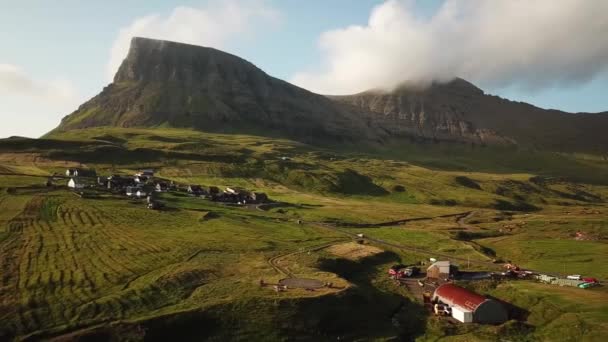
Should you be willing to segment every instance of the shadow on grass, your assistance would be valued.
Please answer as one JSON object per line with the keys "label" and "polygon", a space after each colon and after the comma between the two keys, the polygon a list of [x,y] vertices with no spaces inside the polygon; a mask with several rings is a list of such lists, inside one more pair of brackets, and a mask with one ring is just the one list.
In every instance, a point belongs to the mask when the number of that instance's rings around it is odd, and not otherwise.
{"label": "shadow on grass", "polygon": [[318,267],[323,270],[335,273],[356,285],[352,290],[356,300],[347,307],[343,307],[344,314],[348,319],[341,321],[331,321],[333,328],[342,331],[352,330],[357,331],[358,327],[363,327],[372,331],[394,331],[397,335],[399,341],[412,341],[425,333],[427,314],[423,306],[398,295],[380,289],[371,281],[377,277],[378,266],[390,263],[400,263],[400,257],[392,252],[385,252],[365,258],[359,261],[355,261],[344,259],[321,259]]}

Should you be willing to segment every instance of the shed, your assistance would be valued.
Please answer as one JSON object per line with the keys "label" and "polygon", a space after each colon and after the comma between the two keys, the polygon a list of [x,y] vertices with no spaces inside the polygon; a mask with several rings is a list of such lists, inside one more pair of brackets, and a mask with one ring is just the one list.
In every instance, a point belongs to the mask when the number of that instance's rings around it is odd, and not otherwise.
{"label": "shed", "polygon": [[427,277],[429,278],[442,279],[446,279],[451,277],[449,276],[456,274],[458,271],[458,267],[449,261],[437,261],[427,268]]}
{"label": "shed", "polygon": [[472,318],[472,322],[479,323],[501,323],[508,320],[508,313],[502,304],[496,300],[490,299],[471,291],[453,284],[444,284],[435,289],[433,297],[433,301],[439,301],[451,307],[454,316],[454,309],[456,309],[456,316],[453,317],[462,322],[469,320],[467,312],[471,312]]}

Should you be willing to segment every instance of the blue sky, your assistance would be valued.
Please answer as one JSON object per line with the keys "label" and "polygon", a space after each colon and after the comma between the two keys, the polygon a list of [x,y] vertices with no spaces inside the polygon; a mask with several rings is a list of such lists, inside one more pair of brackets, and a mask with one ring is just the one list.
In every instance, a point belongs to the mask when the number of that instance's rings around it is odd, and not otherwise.
{"label": "blue sky", "polygon": [[[213,37],[214,32],[221,32],[221,25],[212,22],[192,30],[200,33],[190,38],[191,42],[217,47],[245,58],[272,75],[314,90],[334,93],[365,89],[386,78],[374,76],[376,67],[379,74],[423,77],[429,73],[429,67],[421,67],[428,59],[414,51],[401,50],[405,45],[434,54],[463,55],[460,46],[436,53],[444,45],[414,45],[413,38],[422,37],[427,41],[446,38],[445,25],[447,21],[425,22],[451,9],[441,0],[420,1],[324,0],[295,1],[234,0],[230,3],[237,8],[249,8],[242,11],[245,23],[232,23],[231,13],[227,24],[241,27],[222,37]],[[205,1],[82,1],[66,0],[54,2],[29,0],[21,2],[0,1],[0,115],[5,123],[0,129],[0,138],[15,135],[40,136],[58,124],[61,118],[76,109],[78,105],[96,94],[109,82],[108,64],[114,49],[120,53],[120,32],[137,32],[133,27],[135,21],[150,15],[156,15],[147,32],[154,32],[153,25],[165,25],[164,36],[171,37],[175,34],[171,25],[180,20],[179,14],[173,23],[168,19],[178,6],[191,10],[198,10],[213,17],[225,3],[217,0]],[[432,62],[445,64],[444,69],[464,72],[471,75],[472,81],[489,93],[547,108],[594,112],[608,110],[608,78],[602,64],[596,66],[591,58],[605,58],[603,50],[594,51],[593,56],[583,58],[577,54],[565,62],[549,55],[528,60],[521,55],[535,56],[539,52],[527,50],[503,60],[488,52],[486,39],[481,44],[470,43],[472,51],[478,51],[479,70],[472,70],[471,62],[445,58]],[[365,63],[367,77],[347,79],[339,66],[335,67],[337,56],[359,56],[370,63]],[[482,22],[484,17],[500,10],[490,8],[470,14],[472,22]],[[359,42],[392,52],[384,55],[382,51],[360,55]],[[347,73],[356,74],[359,69],[354,58],[344,64],[354,66]],[[514,49],[530,49],[530,44],[515,45]],[[588,42],[589,46],[604,45],[606,41]],[[198,16],[193,19],[192,26],[202,25]],[[370,17],[375,8],[375,26],[370,24]],[[486,62],[490,57],[499,60],[496,65]],[[530,35],[541,35],[531,26]],[[467,13],[466,5],[454,3]],[[384,36],[396,38],[385,43]],[[387,82],[402,81],[388,77]],[[594,65],[589,71],[584,65]],[[556,13],[556,21],[563,19]],[[540,70],[537,79],[534,70]],[[445,73],[431,75],[443,77]],[[469,44],[465,37],[462,44]],[[408,73],[414,69],[419,73]]]}

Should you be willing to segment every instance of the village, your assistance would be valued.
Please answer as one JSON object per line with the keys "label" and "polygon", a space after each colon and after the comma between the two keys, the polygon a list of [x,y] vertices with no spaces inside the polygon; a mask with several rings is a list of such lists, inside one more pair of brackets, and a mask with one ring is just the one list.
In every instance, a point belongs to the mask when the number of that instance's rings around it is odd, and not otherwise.
{"label": "village", "polygon": [[[67,169],[64,178],[68,178],[67,187],[83,197],[87,197],[86,190],[100,190],[122,195],[127,198],[146,199],[148,209],[160,210],[165,207],[164,203],[157,198],[160,193],[174,192],[185,193],[191,196],[225,204],[242,205],[257,205],[271,202],[265,193],[247,190],[240,187],[226,187],[223,191],[217,186],[205,186],[193,184],[177,184],[172,181],[156,177],[154,170],[148,169],[142,170],[132,175],[125,175],[115,174],[105,177],[97,175],[96,171],[88,169]],[[47,182],[48,187],[53,184],[53,176]]]}

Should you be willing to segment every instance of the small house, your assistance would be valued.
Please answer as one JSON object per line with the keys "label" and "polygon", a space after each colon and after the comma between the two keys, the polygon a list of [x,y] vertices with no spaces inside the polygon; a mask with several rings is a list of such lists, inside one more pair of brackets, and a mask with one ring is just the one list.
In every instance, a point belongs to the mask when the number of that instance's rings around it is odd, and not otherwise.
{"label": "small house", "polygon": [[167,184],[163,182],[158,182],[160,183],[156,183],[155,187],[155,191],[158,192],[164,192],[168,190],[168,186]]}
{"label": "small house", "polygon": [[449,306],[451,310],[452,317],[457,320],[464,323],[482,323],[491,324],[502,323],[508,320],[508,313],[504,306],[499,302],[476,293],[456,285],[447,283],[440,286],[435,289],[433,296],[433,301],[442,303]]}
{"label": "small house", "polygon": [[79,179],[75,178],[71,178],[68,182],[67,186],[70,188],[75,189],[81,189],[85,187],[85,184],[80,181]]}
{"label": "small house", "polygon": [[427,277],[437,279],[449,279],[458,273],[458,267],[449,261],[437,261],[427,268]]}
{"label": "small house", "polygon": [[203,186],[195,185],[189,185],[187,188],[187,192],[194,195],[202,195],[206,193],[206,191],[201,187]]}

